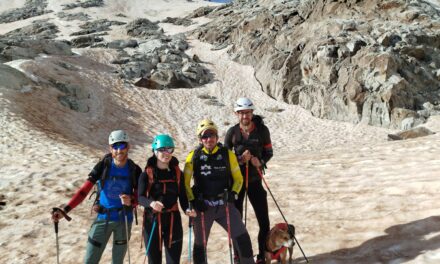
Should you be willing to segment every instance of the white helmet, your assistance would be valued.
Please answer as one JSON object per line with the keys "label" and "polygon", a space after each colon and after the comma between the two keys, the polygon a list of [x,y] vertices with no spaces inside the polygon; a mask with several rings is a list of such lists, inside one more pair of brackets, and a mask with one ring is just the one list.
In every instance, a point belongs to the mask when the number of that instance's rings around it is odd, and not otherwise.
{"label": "white helmet", "polygon": [[255,108],[252,101],[248,98],[242,97],[243,98],[239,98],[235,103],[234,108],[234,112],[237,112],[243,110],[255,110]]}
{"label": "white helmet", "polygon": [[123,130],[118,130],[111,132],[111,134],[109,136],[109,145],[112,145],[118,142],[129,142],[128,134]]}

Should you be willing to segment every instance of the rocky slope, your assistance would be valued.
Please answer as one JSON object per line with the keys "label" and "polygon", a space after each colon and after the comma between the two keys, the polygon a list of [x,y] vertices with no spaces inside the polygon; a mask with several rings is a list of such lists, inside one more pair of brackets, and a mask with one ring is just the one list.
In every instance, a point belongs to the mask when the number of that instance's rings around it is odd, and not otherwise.
{"label": "rocky slope", "polygon": [[373,125],[397,129],[406,129],[423,123],[431,115],[438,114],[440,109],[439,93],[440,83],[440,12],[436,5],[427,1],[399,0],[331,0],[280,1],[255,0],[251,1],[236,1],[232,4],[206,12],[214,21],[194,31],[194,35],[200,39],[215,44],[219,48],[232,45],[229,52],[238,62],[252,65],[256,70],[256,77],[261,84],[261,89],[274,98],[309,109],[314,116],[356,123],[363,122]]}

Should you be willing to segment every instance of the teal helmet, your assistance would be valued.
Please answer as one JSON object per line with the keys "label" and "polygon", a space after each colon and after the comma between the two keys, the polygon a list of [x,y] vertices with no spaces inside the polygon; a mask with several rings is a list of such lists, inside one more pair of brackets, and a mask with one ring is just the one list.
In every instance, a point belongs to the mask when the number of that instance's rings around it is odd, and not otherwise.
{"label": "teal helmet", "polygon": [[159,134],[161,135],[156,135],[153,140],[152,146],[152,150],[154,151],[160,148],[168,147],[169,148],[174,148],[175,146],[172,137],[166,134]]}

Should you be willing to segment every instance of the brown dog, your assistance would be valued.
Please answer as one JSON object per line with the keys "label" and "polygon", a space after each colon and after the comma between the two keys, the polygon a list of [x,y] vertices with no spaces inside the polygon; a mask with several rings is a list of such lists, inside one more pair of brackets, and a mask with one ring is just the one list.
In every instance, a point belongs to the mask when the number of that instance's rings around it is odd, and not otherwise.
{"label": "brown dog", "polygon": [[[266,241],[266,253],[265,251],[266,264],[270,264],[272,260],[280,259],[281,264],[292,263],[292,258],[294,242],[295,229],[293,225],[288,225],[285,223],[279,223],[274,226],[269,232]],[[287,258],[287,249],[289,252],[289,258]]]}

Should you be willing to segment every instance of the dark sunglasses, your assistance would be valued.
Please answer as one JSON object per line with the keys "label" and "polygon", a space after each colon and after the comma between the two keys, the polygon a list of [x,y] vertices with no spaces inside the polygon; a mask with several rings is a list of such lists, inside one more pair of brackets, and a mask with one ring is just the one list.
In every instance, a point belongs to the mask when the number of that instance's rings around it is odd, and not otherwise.
{"label": "dark sunglasses", "polygon": [[157,151],[160,152],[164,153],[171,154],[174,152],[174,148],[170,147],[164,147],[162,148],[158,148]]}
{"label": "dark sunglasses", "polygon": [[203,135],[202,134],[201,139],[206,139],[214,137],[218,136],[217,135],[213,133],[208,133]]}
{"label": "dark sunglasses", "polygon": [[238,111],[237,113],[242,116],[244,115],[248,115],[253,114],[253,111],[251,110],[247,110],[249,111]]}
{"label": "dark sunglasses", "polygon": [[127,148],[128,147],[128,143],[126,142],[118,142],[116,143],[115,143],[112,145],[112,149],[117,150],[123,150]]}

